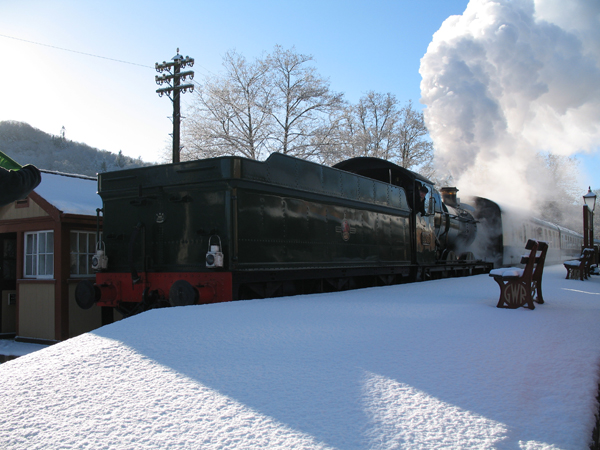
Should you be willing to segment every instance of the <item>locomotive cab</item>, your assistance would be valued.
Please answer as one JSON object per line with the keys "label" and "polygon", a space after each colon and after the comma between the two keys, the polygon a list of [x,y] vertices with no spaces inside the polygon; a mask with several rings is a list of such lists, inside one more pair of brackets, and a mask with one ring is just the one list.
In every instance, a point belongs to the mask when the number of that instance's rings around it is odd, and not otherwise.
{"label": "locomotive cab", "polygon": [[413,264],[424,265],[463,259],[472,259],[471,253],[467,249],[476,236],[476,221],[468,211],[461,209],[456,202],[451,206],[445,205],[439,192],[434,188],[434,183],[421,175],[387,161],[376,158],[360,157],[338,163],[334,167],[401,187],[406,191],[408,203],[413,212],[411,216],[411,233],[413,237]]}

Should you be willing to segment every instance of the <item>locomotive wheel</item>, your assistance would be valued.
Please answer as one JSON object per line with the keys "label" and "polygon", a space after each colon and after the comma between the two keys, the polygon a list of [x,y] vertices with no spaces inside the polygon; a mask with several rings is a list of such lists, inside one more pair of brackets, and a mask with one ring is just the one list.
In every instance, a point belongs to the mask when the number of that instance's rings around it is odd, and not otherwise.
{"label": "locomotive wheel", "polygon": [[178,280],[174,282],[169,291],[169,301],[172,306],[185,306],[192,305],[197,303],[199,299],[199,293],[188,281],[184,280]]}
{"label": "locomotive wheel", "polygon": [[96,286],[89,280],[82,280],[77,284],[75,292],[75,296],[76,302],[80,308],[86,310],[91,308],[100,298],[101,294],[100,289]]}

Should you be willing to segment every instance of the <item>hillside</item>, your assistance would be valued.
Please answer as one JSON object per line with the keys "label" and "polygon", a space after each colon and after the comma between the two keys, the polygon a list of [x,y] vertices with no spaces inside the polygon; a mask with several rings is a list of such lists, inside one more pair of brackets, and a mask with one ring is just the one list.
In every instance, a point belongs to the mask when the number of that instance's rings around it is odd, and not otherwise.
{"label": "hillside", "polygon": [[96,149],[85,144],[69,140],[62,137],[46,133],[23,122],[9,121],[0,121],[0,150],[21,164],[32,164],[41,169],[92,176],[101,172],[112,171],[149,165],[139,158],[135,159],[120,154],[115,154],[109,151]]}

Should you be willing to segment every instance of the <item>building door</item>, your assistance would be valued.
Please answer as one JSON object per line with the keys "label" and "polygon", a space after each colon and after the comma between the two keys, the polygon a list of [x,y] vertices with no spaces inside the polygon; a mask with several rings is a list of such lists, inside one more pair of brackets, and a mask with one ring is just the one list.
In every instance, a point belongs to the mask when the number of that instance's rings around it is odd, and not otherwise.
{"label": "building door", "polygon": [[0,333],[14,332],[16,329],[16,301],[17,255],[16,251],[17,243],[16,233],[1,233],[0,237],[0,298],[2,303],[0,309]]}

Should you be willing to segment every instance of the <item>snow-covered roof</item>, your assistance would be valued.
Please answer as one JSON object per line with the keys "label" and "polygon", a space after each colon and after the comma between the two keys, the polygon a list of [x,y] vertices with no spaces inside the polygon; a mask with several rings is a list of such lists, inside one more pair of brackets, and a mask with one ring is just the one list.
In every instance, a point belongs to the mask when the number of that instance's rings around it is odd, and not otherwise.
{"label": "snow-covered roof", "polygon": [[42,171],[42,182],[34,191],[51,204],[64,213],[72,214],[91,215],[96,215],[96,209],[102,207],[102,202],[101,198],[97,193],[97,182],[96,178],[80,175],[66,174],[58,172]]}

